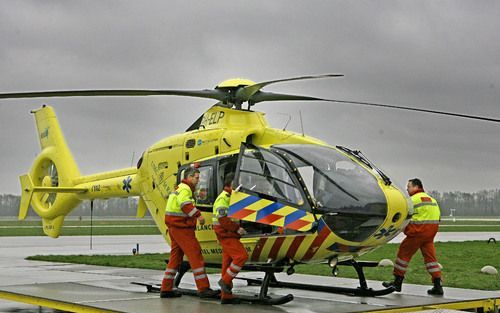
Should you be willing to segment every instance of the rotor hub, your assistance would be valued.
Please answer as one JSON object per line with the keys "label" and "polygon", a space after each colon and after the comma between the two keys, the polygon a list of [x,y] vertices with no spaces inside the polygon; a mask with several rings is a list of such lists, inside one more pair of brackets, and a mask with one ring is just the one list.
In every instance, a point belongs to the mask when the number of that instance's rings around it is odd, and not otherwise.
{"label": "rotor hub", "polygon": [[256,84],[254,81],[246,79],[240,78],[232,78],[234,79],[229,79],[221,82],[215,87],[216,89],[227,88],[235,88],[248,86]]}

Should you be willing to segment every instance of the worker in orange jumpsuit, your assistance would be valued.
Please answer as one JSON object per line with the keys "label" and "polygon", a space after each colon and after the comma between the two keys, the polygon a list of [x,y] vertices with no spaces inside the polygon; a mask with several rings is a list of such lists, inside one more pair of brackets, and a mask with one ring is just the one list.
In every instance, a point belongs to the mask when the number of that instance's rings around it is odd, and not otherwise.
{"label": "worker in orange jumpsuit", "polygon": [[240,225],[238,221],[232,220],[227,215],[229,207],[232,190],[232,182],[235,175],[229,174],[224,181],[224,189],[213,204],[213,220],[214,230],[221,245],[223,254],[221,278],[218,283],[221,288],[221,304],[235,304],[241,302],[236,298],[234,298],[232,291],[233,286],[232,282],[244,265],[249,256],[240,240],[241,236],[247,233]]}
{"label": "worker in orange jumpsuit", "polygon": [[395,280],[382,283],[386,287],[392,287],[400,293],[403,280],[411,259],[415,252],[420,249],[423,256],[425,265],[428,272],[432,277],[433,283],[433,288],[428,290],[428,294],[435,295],[444,295],[442,284],[440,265],[437,260],[434,243],[434,238],[438,230],[440,219],[440,210],[437,201],[424,192],[422,181],[417,178],[408,181],[407,190],[413,204],[414,212],[409,223],[403,233],[407,236],[402,242],[399,248],[396,259],[393,272]]}
{"label": "worker in orange jumpsuit", "polygon": [[192,167],[188,167],[184,172],[183,179],[177,188],[176,191],[170,194],[167,202],[165,216],[165,222],[168,227],[168,234],[171,240],[171,251],[169,260],[162,283],[160,291],[160,298],[167,298],[180,297],[182,293],[173,289],[175,277],[182,262],[184,254],[186,255],[193,273],[199,296],[203,298],[209,298],[218,295],[218,291],[210,289],[209,281],[206,274],[204,260],[201,251],[200,245],[195,235],[195,230],[197,221],[202,225],[206,222],[200,211],[196,208],[193,193],[199,180],[200,171]]}

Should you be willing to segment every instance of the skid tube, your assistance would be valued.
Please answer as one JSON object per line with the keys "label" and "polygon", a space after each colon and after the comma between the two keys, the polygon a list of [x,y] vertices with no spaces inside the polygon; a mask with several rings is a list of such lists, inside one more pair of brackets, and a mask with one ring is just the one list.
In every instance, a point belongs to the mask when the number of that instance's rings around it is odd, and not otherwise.
{"label": "skid tube", "polygon": [[[235,294],[234,296],[243,302],[267,305],[279,305],[287,303],[293,300],[294,298],[292,294],[288,294],[280,297],[272,297],[268,295],[268,288],[274,277],[275,278],[274,273],[277,271],[282,272],[283,267],[266,266],[248,267],[244,266],[243,270],[261,271],[265,272],[264,280],[260,280],[259,284],[261,287],[258,295],[251,295]],[[190,270],[189,262],[183,261],[174,280],[174,284],[178,291],[185,295],[197,296],[197,291],[183,288],[179,288],[182,279],[186,272]],[[131,282],[134,284],[144,286],[147,288],[147,292],[153,292],[160,293],[160,285],[136,282]],[[220,264],[205,264],[206,267],[215,268],[220,268]],[[212,298],[215,299],[219,299],[221,295],[217,295]],[[166,260],[167,264],[168,260]]]}
{"label": "skid tube", "polygon": [[[293,300],[293,295],[289,294],[281,297],[273,298],[268,295],[268,289],[270,285],[275,278],[274,274],[277,270],[282,272],[283,268],[277,268],[269,266],[247,267],[243,265],[243,269],[262,271],[266,273],[260,284],[261,287],[258,295],[249,296],[243,295],[234,295],[239,299],[246,302],[262,304],[273,305],[278,305],[287,303]],[[184,275],[190,268],[189,263],[184,261],[181,265],[174,282],[175,286],[178,287]],[[207,264],[206,262],[205,266],[212,268],[220,268],[220,264]]]}
{"label": "skid tube", "polygon": [[[266,275],[262,281],[262,279],[242,278],[237,277],[236,279],[245,280],[250,285],[261,285],[263,286],[261,290],[265,288],[265,291],[269,287],[285,288],[307,290],[342,294],[347,295],[369,297],[381,296],[389,294],[396,290],[392,287],[386,288],[378,290],[374,290],[368,287],[363,269],[365,267],[375,267],[379,264],[376,262],[362,261],[358,262],[354,260],[348,260],[337,263],[340,265],[346,266],[347,265],[353,266],[357,273],[360,286],[356,288],[339,287],[331,286],[326,286],[306,284],[286,282],[281,282],[276,279],[274,273],[283,271],[283,267],[274,267],[276,271],[266,271]],[[293,269],[291,272],[287,271],[289,274],[294,272]]]}

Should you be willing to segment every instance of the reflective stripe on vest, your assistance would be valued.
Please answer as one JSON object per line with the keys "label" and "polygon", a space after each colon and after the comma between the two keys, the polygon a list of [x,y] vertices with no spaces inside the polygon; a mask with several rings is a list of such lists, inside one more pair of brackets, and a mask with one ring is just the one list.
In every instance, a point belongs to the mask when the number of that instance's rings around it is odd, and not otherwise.
{"label": "reflective stripe on vest", "polygon": [[415,224],[438,224],[440,219],[440,210],[437,201],[424,192],[420,192],[411,197],[414,209],[414,213],[410,222],[410,223]]}
{"label": "reflective stripe on vest", "polygon": [[174,216],[181,216],[185,217],[192,216],[196,211],[190,213],[190,215],[184,213],[181,208],[185,205],[190,203],[195,204],[195,202],[192,195],[192,191],[190,187],[185,183],[181,183],[176,191],[171,193],[168,198],[166,208],[165,215]]}
{"label": "reflective stripe on vest", "polygon": [[[226,217],[227,216],[230,203],[230,195],[227,191],[222,191],[217,198],[214,203],[213,208],[213,214],[212,221],[214,225],[220,225],[218,219],[222,217]],[[240,221],[237,219],[231,219],[232,221],[236,222]]]}
{"label": "reflective stripe on vest", "polygon": [[410,224],[439,224],[440,221],[438,220],[428,220],[420,221],[418,220],[414,221],[416,220],[412,220],[411,219]]}
{"label": "reflective stripe on vest", "polygon": [[229,207],[230,201],[230,196],[226,191],[222,191],[217,198],[214,203],[213,208],[213,215],[212,219],[214,225],[219,225],[218,218],[222,217],[227,216],[227,212]]}

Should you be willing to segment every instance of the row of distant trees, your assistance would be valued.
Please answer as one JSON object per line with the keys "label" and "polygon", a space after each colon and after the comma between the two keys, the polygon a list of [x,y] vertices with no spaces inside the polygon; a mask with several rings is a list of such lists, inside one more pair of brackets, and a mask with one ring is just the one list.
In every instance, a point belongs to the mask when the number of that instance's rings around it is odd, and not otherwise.
{"label": "row of distant trees", "polygon": [[[106,200],[95,200],[93,207],[93,215],[98,216],[135,216],[137,208],[137,198],[114,198]],[[5,195],[0,195],[0,216],[17,216],[20,202],[20,196],[4,194]],[[68,215],[72,216],[86,216],[90,215],[90,201],[84,201]],[[27,216],[34,216],[36,215],[31,208]]]}
{"label": "row of distant trees", "polygon": [[[443,216],[449,215],[453,212],[453,216],[500,216],[500,189],[494,190],[486,190],[470,193],[457,191],[451,192],[445,192],[431,191],[430,194],[439,202]],[[122,198],[120,199],[115,198],[107,200],[95,200],[93,214],[97,216],[132,216],[136,214],[137,202],[137,198]],[[20,201],[20,197],[15,195],[4,194],[0,196],[0,216],[17,216]],[[90,215],[90,201],[83,201],[76,209],[72,211],[70,215],[75,216],[85,216]],[[31,209],[28,215],[34,215]]]}
{"label": "row of distant trees", "polygon": [[445,192],[441,193],[436,190],[428,193],[437,200],[440,205],[442,215],[450,215],[453,213],[454,216],[500,216],[500,189],[494,190],[482,190],[477,192],[469,193],[456,191],[452,192]]}

